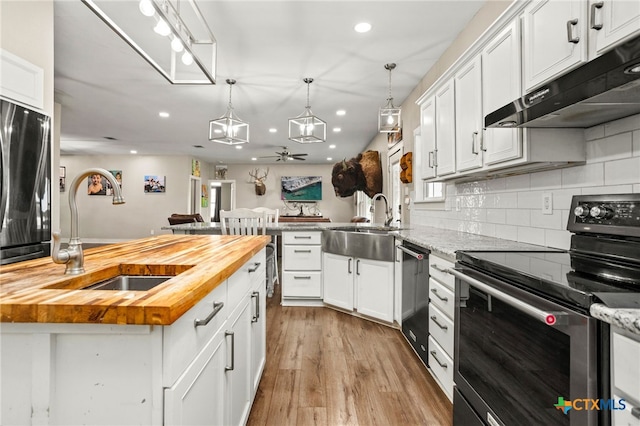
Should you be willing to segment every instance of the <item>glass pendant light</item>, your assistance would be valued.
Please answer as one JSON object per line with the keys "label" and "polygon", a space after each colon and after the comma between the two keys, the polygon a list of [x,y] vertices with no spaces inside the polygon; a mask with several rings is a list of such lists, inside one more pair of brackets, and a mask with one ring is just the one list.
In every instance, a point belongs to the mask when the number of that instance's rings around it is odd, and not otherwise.
{"label": "glass pendant light", "polygon": [[322,120],[313,114],[310,107],[309,96],[309,85],[314,81],[313,78],[304,78],[303,80],[307,85],[307,104],[303,113],[297,117],[289,119],[289,140],[290,140],[300,143],[318,143],[326,141],[326,122]]}
{"label": "glass pendant light", "polygon": [[239,119],[234,112],[231,100],[231,94],[232,88],[236,81],[232,79],[225,80],[229,86],[229,102],[226,114],[219,118],[210,121],[209,134],[209,140],[215,142],[231,145],[237,145],[249,142],[249,124]]}
{"label": "glass pendant light", "polygon": [[384,133],[397,133],[401,131],[401,108],[393,106],[393,99],[391,93],[391,71],[396,68],[396,63],[389,63],[384,66],[389,72],[389,91],[386,105],[379,110],[378,125],[379,132]]}

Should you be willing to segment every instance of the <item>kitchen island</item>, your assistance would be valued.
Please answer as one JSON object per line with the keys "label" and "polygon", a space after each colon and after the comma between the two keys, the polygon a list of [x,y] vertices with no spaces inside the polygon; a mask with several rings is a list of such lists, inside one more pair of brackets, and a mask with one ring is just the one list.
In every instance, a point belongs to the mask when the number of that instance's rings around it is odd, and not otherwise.
{"label": "kitchen island", "polygon": [[[264,367],[265,355],[265,247],[270,237],[164,235],[90,249],[85,252],[85,274],[64,276],[64,265],[57,265],[47,258],[3,266],[0,285],[1,415],[0,424],[243,424],[246,420]],[[169,279],[147,291],[124,290],[86,290],[85,286],[117,275],[160,275]]]}

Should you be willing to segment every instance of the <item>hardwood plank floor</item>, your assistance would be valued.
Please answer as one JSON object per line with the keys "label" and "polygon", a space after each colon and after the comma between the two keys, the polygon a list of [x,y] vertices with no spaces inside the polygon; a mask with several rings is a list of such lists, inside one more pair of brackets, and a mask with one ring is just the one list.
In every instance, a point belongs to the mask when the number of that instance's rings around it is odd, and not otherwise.
{"label": "hardwood plank floor", "polygon": [[280,286],[277,284],[273,298],[267,299],[267,362],[248,421],[249,426],[262,425],[324,425],[328,426],[347,425],[452,425],[452,405],[413,352],[398,330],[327,308],[280,307]]}

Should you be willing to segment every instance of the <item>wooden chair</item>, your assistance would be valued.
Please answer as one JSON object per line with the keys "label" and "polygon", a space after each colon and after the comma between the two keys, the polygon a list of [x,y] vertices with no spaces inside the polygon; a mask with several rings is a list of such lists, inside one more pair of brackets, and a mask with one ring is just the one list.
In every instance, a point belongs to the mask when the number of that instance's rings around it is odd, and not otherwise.
{"label": "wooden chair", "polygon": [[[277,248],[278,247],[277,240],[277,235],[272,235],[272,241],[275,249],[273,261],[274,262],[270,262],[267,266],[273,269],[272,273],[267,275],[273,278],[272,282],[268,283],[267,290],[267,294],[270,298],[273,294],[273,287],[275,283],[279,283],[278,253]],[[258,208],[251,209],[255,212],[263,212],[267,214],[267,224],[278,224],[279,220],[279,209],[271,209],[264,207],[258,207]]]}
{"label": "wooden chair", "polygon": [[[267,212],[258,212],[245,208],[239,208],[234,210],[228,211],[220,210],[220,218],[221,230],[223,235],[266,235]],[[277,267],[276,252],[276,247],[274,243],[270,243],[266,247],[267,249],[266,268],[267,294],[270,298],[273,294],[273,284],[275,277],[275,271]]]}

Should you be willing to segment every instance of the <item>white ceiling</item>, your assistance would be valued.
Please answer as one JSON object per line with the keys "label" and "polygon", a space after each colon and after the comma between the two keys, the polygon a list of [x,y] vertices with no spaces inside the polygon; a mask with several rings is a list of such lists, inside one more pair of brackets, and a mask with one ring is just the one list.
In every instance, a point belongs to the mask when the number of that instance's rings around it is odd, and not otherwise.
{"label": "white ceiling", "polygon": [[[307,163],[331,163],[354,156],[368,145],[377,134],[377,111],[385,102],[388,92],[388,72],[383,68],[386,63],[395,62],[397,67],[392,74],[392,92],[395,104],[399,106],[483,4],[480,0],[378,1],[286,1],[200,0],[198,4],[218,42],[217,85],[193,86],[171,85],[79,0],[55,0],[55,99],[62,105],[61,150],[63,154],[129,154],[130,150],[137,150],[139,155],[181,155],[196,156],[215,163],[251,163],[251,157],[270,156],[286,145],[291,153],[308,153]],[[250,143],[241,149],[208,141],[208,122],[225,114],[230,88],[224,81],[229,78],[236,79],[232,100],[237,116],[250,124]],[[303,145],[288,140],[287,119],[302,114],[306,103],[305,77],[315,78],[310,87],[310,101],[313,112],[328,123],[327,143]],[[370,32],[361,35],[353,30],[354,25],[365,20],[374,26]],[[138,14],[137,1],[123,0],[118,3]],[[170,112],[170,118],[162,119],[158,115],[160,111]],[[338,109],[346,110],[346,116],[335,116]],[[265,164],[277,160],[272,158],[256,161]],[[270,127],[278,128],[277,134],[267,132]],[[333,133],[333,127],[341,127],[341,133]]]}

